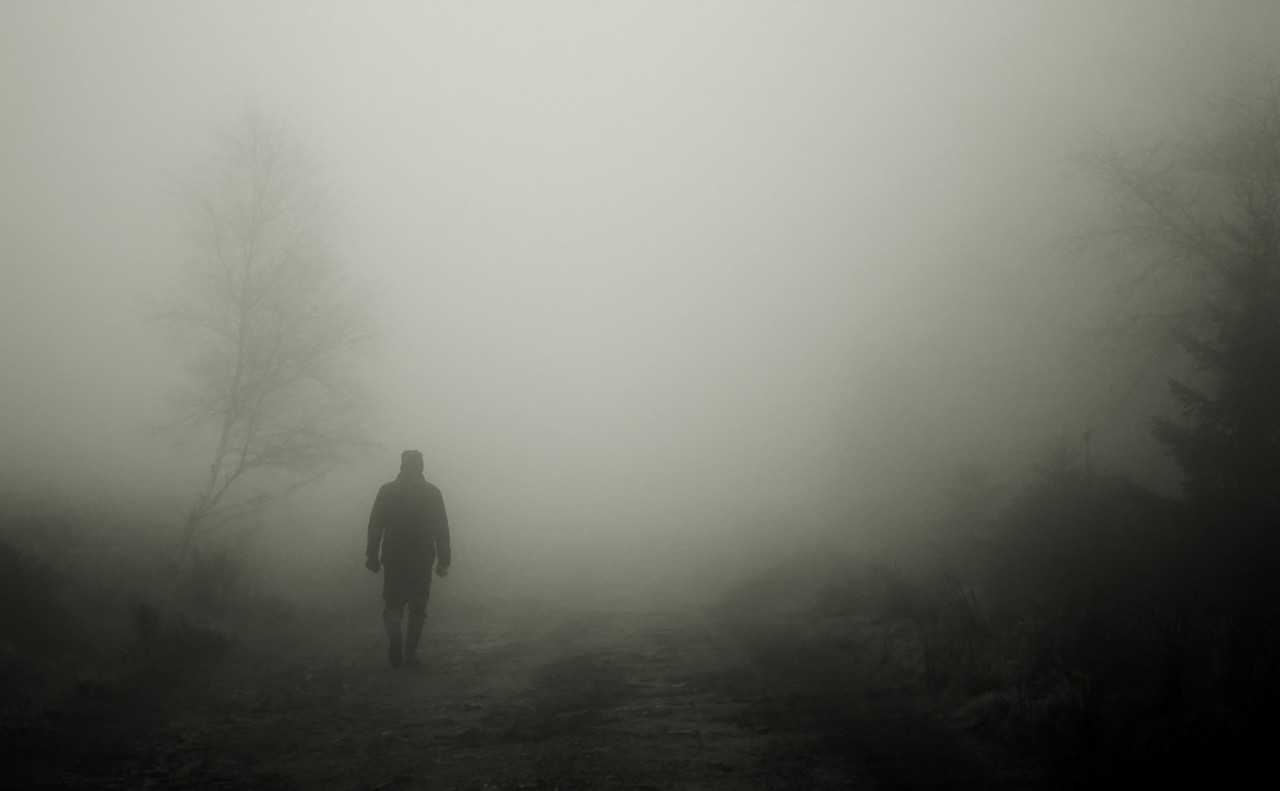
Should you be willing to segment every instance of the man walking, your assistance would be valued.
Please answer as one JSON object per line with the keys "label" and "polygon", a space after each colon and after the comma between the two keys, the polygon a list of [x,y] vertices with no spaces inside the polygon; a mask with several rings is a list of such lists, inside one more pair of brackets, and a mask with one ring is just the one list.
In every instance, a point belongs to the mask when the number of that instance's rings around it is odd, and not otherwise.
{"label": "man walking", "polygon": [[[440,489],[425,480],[423,455],[417,450],[405,450],[401,456],[401,470],[396,480],[383,485],[378,491],[369,521],[365,566],[375,573],[385,568],[383,592],[385,603],[383,617],[389,639],[389,658],[392,668],[419,664],[415,655],[426,617],[426,605],[430,590],[432,563],[438,576],[446,577],[451,560],[449,527]],[[406,606],[408,610],[408,623],[402,641],[401,626]]]}

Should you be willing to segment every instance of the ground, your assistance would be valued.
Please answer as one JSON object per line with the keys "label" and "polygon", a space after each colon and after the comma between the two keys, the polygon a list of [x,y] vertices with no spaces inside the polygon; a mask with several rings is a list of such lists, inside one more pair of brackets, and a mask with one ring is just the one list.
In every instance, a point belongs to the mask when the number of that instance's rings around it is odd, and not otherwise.
{"label": "ground", "polygon": [[419,668],[390,670],[376,605],[369,612],[308,608],[234,635],[227,646],[208,646],[208,657],[174,669],[152,658],[152,668],[118,684],[85,681],[62,707],[8,734],[8,779],[19,787],[119,789],[178,788],[319,789],[572,789],[1010,788],[1025,785],[956,722],[888,673],[873,630],[848,621],[837,627],[783,614],[768,616],[712,609],[606,609],[533,602],[433,603]]}

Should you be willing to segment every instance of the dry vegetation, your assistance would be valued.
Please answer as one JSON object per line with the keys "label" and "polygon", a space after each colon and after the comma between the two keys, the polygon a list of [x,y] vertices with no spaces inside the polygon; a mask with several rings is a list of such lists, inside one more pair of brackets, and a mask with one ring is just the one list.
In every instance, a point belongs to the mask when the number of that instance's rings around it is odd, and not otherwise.
{"label": "dry vegetation", "polygon": [[886,679],[898,679],[980,743],[984,752],[1021,782],[1074,788],[1195,779],[1218,782],[1262,769],[1274,728],[1270,713],[1280,693],[1280,623],[1271,556],[1260,546],[1248,561],[1211,547],[1184,503],[1152,494],[1124,479],[1093,476],[1070,464],[1048,467],[975,537],[947,540],[956,524],[941,523],[935,551],[851,562],[813,600],[806,623],[809,651],[861,662],[867,646],[877,645],[875,660]]}

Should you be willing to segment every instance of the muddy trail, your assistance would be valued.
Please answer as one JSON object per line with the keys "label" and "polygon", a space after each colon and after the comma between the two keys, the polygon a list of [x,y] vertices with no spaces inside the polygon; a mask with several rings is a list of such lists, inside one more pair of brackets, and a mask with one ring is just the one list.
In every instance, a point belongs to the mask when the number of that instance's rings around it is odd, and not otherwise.
{"label": "muddy trail", "polygon": [[432,608],[418,668],[390,670],[377,613],[309,613],[272,627],[246,630],[225,646],[210,646],[207,658],[179,669],[156,667],[115,685],[83,683],[65,706],[6,734],[7,781],[11,787],[83,789],[241,788],[254,789],[493,789],[993,788],[1023,786],[993,764],[961,727],[876,670],[874,639],[853,627],[828,635],[796,618],[751,618],[710,611],[610,611],[531,603],[493,602]]}

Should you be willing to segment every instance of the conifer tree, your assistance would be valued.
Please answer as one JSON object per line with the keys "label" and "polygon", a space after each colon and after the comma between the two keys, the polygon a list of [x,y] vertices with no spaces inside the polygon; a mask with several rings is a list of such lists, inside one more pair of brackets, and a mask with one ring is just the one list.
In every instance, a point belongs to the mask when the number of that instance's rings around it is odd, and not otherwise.
{"label": "conifer tree", "polygon": [[1154,433],[1184,472],[1186,493],[1202,522],[1219,537],[1280,530],[1280,73],[1269,67],[1212,103],[1212,126],[1191,141],[1137,149],[1095,151],[1081,158],[1086,166],[1104,179],[1117,199],[1114,232],[1129,243],[1128,249],[1141,257],[1148,277],[1177,281],[1185,298],[1170,314],[1178,342],[1195,363],[1195,374],[1169,383],[1179,417],[1155,419]]}

